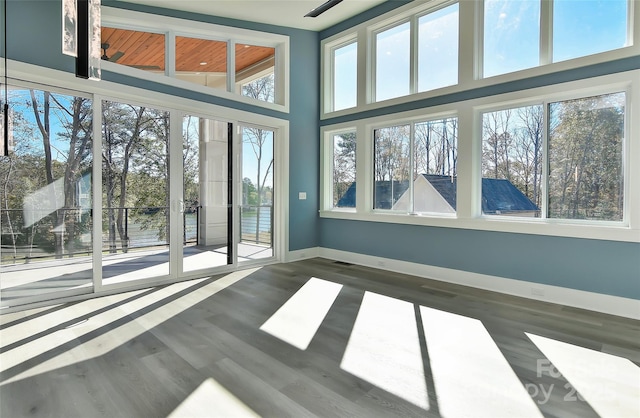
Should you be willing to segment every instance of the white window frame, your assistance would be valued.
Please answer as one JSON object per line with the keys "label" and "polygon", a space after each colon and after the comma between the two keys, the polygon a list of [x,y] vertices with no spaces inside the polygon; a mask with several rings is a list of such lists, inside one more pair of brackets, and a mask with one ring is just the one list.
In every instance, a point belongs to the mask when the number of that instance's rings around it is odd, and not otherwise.
{"label": "white window frame", "polygon": [[[333,192],[334,152],[334,140],[335,136],[348,133],[355,133],[357,143],[357,128],[354,126],[346,126],[337,130],[325,131],[322,138],[322,144],[320,158],[320,163],[321,171],[328,174],[320,177],[320,206],[321,210],[335,211],[340,212],[350,212],[355,213],[356,208],[338,207],[333,206],[334,195]],[[356,145],[356,179],[358,175],[358,145]]]}
{"label": "white window frame", "polygon": [[[354,44],[356,44],[357,55],[360,53],[361,46],[355,33],[350,35],[339,39],[336,41],[325,45],[327,52],[327,59],[324,58],[324,53],[321,66],[323,69],[324,73],[328,75],[326,82],[323,82],[321,88],[324,89],[324,85],[328,86],[326,94],[326,100],[323,100],[323,106],[326,106],[324,113],[334,112],[335,108],[335,51],[341,48]],[[358,89],[356,85],[356,105],[353,107],[357,107],[359,101],[357,95]],[[357,63],[356,76],[358,79],[359,73],[359,63]],[[350,108],[340,109],[341,110],[345,110]]]}
{"label": "white window frame", "polygon": [[[635,0],[629,0],[628,23],[628,46],[595,54],[552,63],[543,61],[536,67],[485,78],[482,77],[483,59],[483,1],[458,1],[459,11],[458,84],[378,102],[374,101],[375,75],[374,38],[376,31],[419,17],[454,3],[450,0],[434,0],[427,2],[421,2],[417,7],[414,1],[385,14],[322,40],[321,45],[322,74],[321,81],[321,110],[320,119],[325,120],[412,102],[531,78],[640,55],[640,31],[636,27],[640,21],[640,4]],[[329,93],[332,87],[330,77],[330,47],[349,37],[357,37],[358,46],[358,106],[334,112],[330,105],[332,99]],[[545,34],[541,41],[542,49],[541,54],[550,57],[550,36],[541,27],[541,34]],[[541,0],[544,8],[541,13],[551,13],[548,0]]]}
{"label": "white window frame", "polygon": [[[289,113],[290,71],[290,40],[288,36],[193,21],[108,7],[102,7],[102,26],[165,34],[165,75],[156,74],[106,61],[102,61],[102,70],[148,80],[154,82],[193,91],[282,112]],[[227,91],[211,88],[203,89],[203,86],[174,78],[175,74],[175,35],[210,40],[227,42]],[[236,93],[235,71],[235,43],[275,48],[276,53],[274,69],[275,85],[275,103],[258,100]]]}
{"label": "white window frame", "polygon": [[[321,196],[326,196],[320,212],[322,218],[332,218],[504,232],[632,242],[640,242],[640,117],[634,117],[637,113],[637,103],[640,99],[640,69],[614,74],[474,99],[405,112],[367,118],[352,122],[325,126],[320,129],[323,137],[355,126],[357,135],[356,176],[359,185],[356,198],[356,210],[348,212],[333,210],[326,204],[327,182],[322,183]],[[481,214],[481,203],[482,113],[497,110],[534,104],[544,104],[546,115],[548,103],[582,98],[625,91],[626,99],[623,153],[624,187],[624,204],[623,221],[576,220],[551,218],[502,217]],[[455,216],[445,216],[437,214],[412,214],[373,210],[373,129],[423,121],[443,119],[447,117],[458,117],[457,170],[457,211]],[[321,165],[321,182],[328,175],[326,165]],[[325,160],[330,156],[328,146],[323,146],[322,153]],[[547,140],[545,131],[543,138],[546,150]]]}

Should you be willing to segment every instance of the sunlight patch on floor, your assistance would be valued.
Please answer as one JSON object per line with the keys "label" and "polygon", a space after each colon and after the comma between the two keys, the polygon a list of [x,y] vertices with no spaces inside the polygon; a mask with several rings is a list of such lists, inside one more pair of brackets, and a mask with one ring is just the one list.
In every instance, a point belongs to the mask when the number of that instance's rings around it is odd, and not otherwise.
{"label": "sunlight patch on floor", "polygon": [[621,417],[640,417],[640,368],[628,359],[540,336],[533,334],[525,333],[547,358],[538,360],[539,373],[561,374],[567,381],[566,387],[557,387],[552,389],[561,392],[565,402],[575,402],[579,397],[585,400],[600,416]]}
{"label": "sunlight patch on floor", "polygon": [[206,380],[179,405],[167,418],[187,418],[212,416],[227,417],[258,417],[259,415],[217,382],[214,379],[210,378]]}
{"label": "sunlight patch on floor", "polygon": [[343,286],[336,283],[316,278],[311,278],[259,328],[260,329],[302,350],[306,350],[341,290]]}
{"label": "sunlight patch on floor", "polygon": [[442,416],[455,417],[467,416],[480,417],[542,417],[541,413],[517,376],[482,323],[476,319],[421,306],[420,310],[438,405],[439,412]]}
{"label": "sunlight patch on floor", "polygon": [[344,370],[419,407],[428,410],[429,404],[420,344],[414,307],[411,303],[369,292],[365,292],[359,311],[340,366]]}
{"label": "sunlight patch on floor", "polygon": [[[75,345],[58,354],[51,354],[51,358],[43,359],[33,366],[1,382],[0,386],[43,373],[101,356],[166,321],[257,271],[259,267],[234,272],[195,290],[187,291],[192,287],[196,286],[205,279],[187,281],[160,288],[151,294],[128,302],[98,314],[77,326],[57,331],[46,336],[27,343],[16,349],[0,354],[1,371],[5,372],[49,352],[55,352],[56,348],[75,339],[82,339],[96,331],[99,333],[81,344]],[[108,298],[94,299],[79,304],[89,304],[97,309],[110,303]],[[116,326],[104,332],[100,332],[101,328],[118,321],[123,321],[122,325]],[[148,307],[166,298],[166,302],[152,309]],[[184,295],[172,300],[172,296],[183,291],[188,292]],[[2,331],[4,335],[11,332],[10,328]],[[39,318],[45,322],[47,318]]]}

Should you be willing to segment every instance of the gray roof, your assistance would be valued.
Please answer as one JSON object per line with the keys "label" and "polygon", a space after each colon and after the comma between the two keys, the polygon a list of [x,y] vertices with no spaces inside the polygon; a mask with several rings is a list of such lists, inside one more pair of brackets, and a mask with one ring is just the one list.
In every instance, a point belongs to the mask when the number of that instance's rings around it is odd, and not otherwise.
{"label": "gray roof", "polygon": [[[507,179],[498,179],[482,178],[482,212],[488,214],[537,211],[540,209]],[[457,181],[456,177],[430,174],[422,174],[425,178],[453,209],[456,210],[456,193]],[[375,203],[374,207],[380,209],[391,209],[391,191],[392,185],[390,181],[376,181],[375,186],[375,191],[374,195]],[[354,181],[337,203],[337,207],[355,207],[356,191],[356,185]],[[393,202],[397,201],[408,188],[408,181],[393,181]]]}

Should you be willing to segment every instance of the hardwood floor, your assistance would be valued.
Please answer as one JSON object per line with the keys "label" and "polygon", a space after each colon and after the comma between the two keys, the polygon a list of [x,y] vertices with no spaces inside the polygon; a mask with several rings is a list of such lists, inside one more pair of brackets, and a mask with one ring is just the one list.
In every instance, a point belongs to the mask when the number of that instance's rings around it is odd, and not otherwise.
{"label": "hardwood floor", "polygon": [[155,417],[236,416],[301,417],[479,416],[496,417],[546,416],[553,417],[640,417],[640,322],[627,319],[322,259],[312,259],[68,304],[0,316],[0,418],[31,416],[64,417]]}

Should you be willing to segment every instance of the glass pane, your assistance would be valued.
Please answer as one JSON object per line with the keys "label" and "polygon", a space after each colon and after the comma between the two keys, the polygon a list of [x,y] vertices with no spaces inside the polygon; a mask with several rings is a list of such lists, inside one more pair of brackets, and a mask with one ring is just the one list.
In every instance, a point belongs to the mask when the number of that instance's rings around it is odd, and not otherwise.
{"label": "glass pane", "polygon": [[273,207],[274,185],[273,179],[274,165],[274,132],[267,129],[242,127],[242,192],[240,210],[240,227],[241,235],[238,247],[238,261],[241,262],[253,259],[264,258],[273,256]]}
{"label": "glass pane", "polygon": [[240,88],[240,93],[244,96],[250,97],[258,100],[275,103],[275,78],[274,74],[275,62],[275,48],[251,45],[247,44],[237,44],[235,48],[235,59],[236,83]]}
{"label": "glass pane", "polygon": [[338,48],[333,51],[334,58],[333,79],[333,110],[340,110],[357,106],[357,42],[353,42],[345,46]]}
{"label": "glass pane", "polygon": [[541,187],[543,172],[542,158],[543,152],[543,106],[535,105],[486,113],[483,115],[482,172],[482,210],[483,214],[529,217],[541,217]]}
{"label": "glass pane", "polygon": [[410,23],[408,22],[376,34],[376,101],[380,101],[410,94]]}
{"label": "glass pane", "polygon": [[158,73],[164,73],[165,69],[165,36],[162,34],[106,27],[102,27],[101,34],[102,59],[108,61],[147,71]]}
{"label": "glass pane", "polygon": [[179,36],[176,36],[176,78],[186,81],[205,86],[223,90],[227,90],[227,42],[209,40]]}
{"label": "glass pane", "polygon": [[515,71],[534,67],[539,65],[540,20],[540,0],[523,0],[519,1],[507,0],[485,0],[484,7],[484,77],[488,77]]}
{"label": "glass pane", "polygon": [[92,103],[90,99],[37,90],[10,88],[8,99],[10,105],[9,122],[10,148],[14,151],[7,157],[0,157],[0,177],[2,184],[0,188],[1,274],[1,294],[3,303],[23,297],[40,297],[58,291],[84,288],[92,290],[92,196]]}
{"label": "glass pane", "polygon": [[183,271],[188,272],[228,264],[228,153],[228,123],[186,115],[183,120],[183,141],[184,201],[185,209],[183,215]]}
{"label": "glass pane", "polygon": [[627,20],[628,0],[555,0],[553,11],[553,61],[555,62],[620,48],[627,45]]}
{"label": "glass pane", "polygon": [[102,108],[103,116],[103,163],[102,167],[103,183],[103,217],[102,221],[103,241],[103,283],[107,284],[168,275],[169,271],[169,169],[169,112],[103,100]]}
{"label": "glass pane", "polygon": [[430,121],[416,124],[414,145],[415,149],[414,164],[414,197],[413,212],[450,213],[456,213],[456,198],[457,182],[456,173],[458,122],[456,117],[442,120]]}
{"label": "glass pane", "polygon": [[350,132],[336,135],[333,138],[333,207],[346,208],[356,208],[356,132]]}
{"label": "glass pane", "polygon": [[420,92],[456,84],[458,80],[458,3],[421,17],[418,22],[419,49],[418,54],[418,88]]}
{"label": "glass pane", "polygon": [[554,103],[549,105],[550,130],[549,135],[549,218],[555,218],[621,221],[623,218],[624,194],[623,151],[625,114],[625,92]]}
{"label": "glass pane", "polygon": [[374,146],[374,209],[386,209],[404,211],[410,211],[410,201],[407,197],[402,198],[405,193],[409,194],[410,164],[410,125],[397,126],[377,129],[374,134],[375,141]]}

